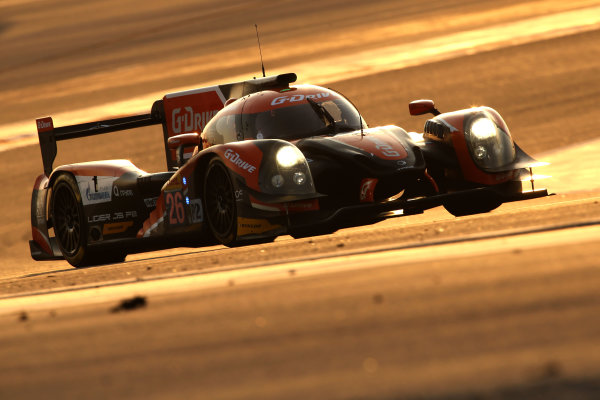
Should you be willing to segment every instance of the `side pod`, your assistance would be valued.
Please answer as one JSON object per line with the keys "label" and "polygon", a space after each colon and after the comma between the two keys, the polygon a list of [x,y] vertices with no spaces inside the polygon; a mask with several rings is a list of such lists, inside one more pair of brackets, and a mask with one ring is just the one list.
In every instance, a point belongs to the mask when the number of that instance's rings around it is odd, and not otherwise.
{"label": "side pod", "polygon": [[62,253],[55,237],[49,238],[48,227],[46,216],[48,187],[48,177],[43,174],[37,177],[34,186],[32,193],[31,210],[32,238],[29,242],[31,255],[33,259],[38,261],[63,259]]}

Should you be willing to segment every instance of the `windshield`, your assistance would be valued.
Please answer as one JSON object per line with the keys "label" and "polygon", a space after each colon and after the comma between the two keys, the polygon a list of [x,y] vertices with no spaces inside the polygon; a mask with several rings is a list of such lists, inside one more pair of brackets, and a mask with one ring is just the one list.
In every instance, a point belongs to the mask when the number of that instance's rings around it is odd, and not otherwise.
{"label": "windshield", "polygon": [[[352,104],[342,98],[317,102],[309,98],[312,101],[303,101],[293,105],[252,114],[242,114],[242,127],[245,139],[253,138],[260,139],[276,138],[286,140],[300,139],[318,135],[334,134],[356,130],[360,129],[361,119],[357,111]],[[367,125],[362,120],[363,128]]]}

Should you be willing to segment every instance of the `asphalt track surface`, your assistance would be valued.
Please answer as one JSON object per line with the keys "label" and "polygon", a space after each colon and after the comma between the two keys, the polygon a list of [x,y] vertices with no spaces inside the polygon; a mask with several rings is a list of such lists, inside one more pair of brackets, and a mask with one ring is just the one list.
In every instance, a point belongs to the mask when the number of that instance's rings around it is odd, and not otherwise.
{"label": "asphalt track surface", "polygon": [[[6,255],[0,265],[0,398],[322,398],[327,399],[600,398],[600,210],[597,168],[583,150],[597,139],[600,56],[598,32],[594,30],[437,61],[416,67],[367,75],[330,84],[354,99],[372,125],[393,122],[417,131],[424,120],[399,119],[398,109],[414,98],[433,97],[448,110],[471,104],[489,104],[502,112],[518,142],[535,156],[560,164],[547,166],[548,186],[556,196],[505,205],[490,213],[455,219],[439,207],[420,215],[395,218],[374,225],[342,230],[334,234],[297,240],[285,236],[270,244],[229,249],[219,246],[195,249],[177,249],[129,256],[126,263],[76,270],[64,262],[36,263],[26,258],[28,198],[31,184],[40,167],[39,150],[32,146],[1,154],[3,165],[19,165],[19,172],[2,172],[2,182],[10,180],[1,201],[8,207],[1,233]],[[376,39],[378,33],[412,22],[391,12],[393,3],[375,3],[371,10],[344,9],[338,16],[335,2],[295,9],[291,2],[270,13],[263,25],[275,48],[287,49],[296,35],[313,36],[313,57],[338,56],[326,33],[354,52],[415,39],[409,34]],[[17,121],[44,113],[42,105],[55,107],[92,106],[88,94],[68,94],[74,70],[82,83],[91,77],[80,72],[97,60],[83,46],[93,28],[75,24],[83,31],[71,47],[57,44],[55,60],[48,59],[48,82],[34,76],[44,65],[23,66],[33,55],[18,57],[3,65],[6,94],[31,94],[34,86],[62,82],[67,91],[54,102],[34,97],[26,110],[11,103],[6,112]],[[495,10],[492,2],[457,3],[426,10],[408,2],[403,9],[417,21],[437,21],[440,32],[455,26],[438,16],[458,9],[455,17],[473,8],[470,23],[503,22],[566,11],[559,2],[507,2],[506,9]],[[107,56],[116,78],[96,93],[101,97],[136,95],[186,83],[184,69],[172,79],[127,86],[128,62]],[[145,130],[126,142],[65,147],[66,152],[85,158],[123,146],[132,148],[130,156],[148,170],[159,169],[160,157],[147,156],[148,148],[132,149]],[[136,22],[108,32],[103,46],[126,53],[126,35]],[[147,41],[159,53],[168,53],[168,46],[156,38],[139,35],[132,38],[139,44]],[[238,29],[215,32],[214,42],[229,48]],[[8,15],[37,2],[9,1]],[[341,41],[344,23],[356,22],[359,28],[347,31],[348,42]],[[245,57],[226,76],[244,73]],[[285,65],[303,61],[290,50]],[[594,2],[574,3],[573,10],[599,5]],[[165,27],[182,14],[164,14]],[[56,7],[64,14],[82,12],[74,7]],[[315,18],[309,27],[301,27],[302,16]],[[362,34],[366,44],[347,44]],[[6,21],[2,35],[15,35]],[[160,70],[164,65],[149,63],[148,70]],[[132,57],[144,58],[144,45]],[[327,23],[329,28],[316,31],[315,26]],[[175,36],[180,28],[162,30]],[[284,28],[295,29],[288,37]]]}

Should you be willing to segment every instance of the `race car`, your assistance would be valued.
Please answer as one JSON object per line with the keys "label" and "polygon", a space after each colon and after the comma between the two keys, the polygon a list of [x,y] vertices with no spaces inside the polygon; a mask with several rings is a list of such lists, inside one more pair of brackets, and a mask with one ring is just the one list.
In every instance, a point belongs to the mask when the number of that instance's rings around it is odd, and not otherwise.
{"label": "race car", "polygon": [[[537,163],[516,145],[502,116],[490,107],[477,107],[441,114],[431,100],[418,100],[408,104],[411,115],[434,114],[426,121],[423,134],[408,132],[396,125],[369,127],[357,109],[341,94],[328,88],[306,84],[293,86],[297,76],[291,73],[167,94],[153,104],[150,113],[55,128],[51,116],[36,120],[44,170],[34,183],[31,212],[32,224],[31,256],[36,260],[64,259],[76,267],[124,261],[127,254],[171,247],[208,245],[218,243],[229,246],[271,241],[278,236],[288,234],[296,238],[333,232],[339,228],[369,224],[394,216],[414,214],[440,205],[456,216],[487,212],[505,202],[547,196],[546,189],[534,189],[532,168]],[[59,141],[152,125],[162,125],[167,169],[159,173],[147,173],[126,160],[93,161],[53,167]],[[530,189],[522,184],[529,179]]]}

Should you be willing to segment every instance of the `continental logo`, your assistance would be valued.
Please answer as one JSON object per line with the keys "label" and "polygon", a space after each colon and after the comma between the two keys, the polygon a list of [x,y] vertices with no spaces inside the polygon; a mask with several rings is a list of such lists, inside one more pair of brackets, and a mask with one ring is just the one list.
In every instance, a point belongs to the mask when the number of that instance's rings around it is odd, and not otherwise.
{"label": "continental logo", "polygon": [[172,131],[177,134],[185,132],[193,132],[195,131],[199,132],[203,131],[206,125],[219,110],[211,110],[197,113],[189,106],[182,108],[178,107],[173,109],[172,114]]}

